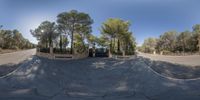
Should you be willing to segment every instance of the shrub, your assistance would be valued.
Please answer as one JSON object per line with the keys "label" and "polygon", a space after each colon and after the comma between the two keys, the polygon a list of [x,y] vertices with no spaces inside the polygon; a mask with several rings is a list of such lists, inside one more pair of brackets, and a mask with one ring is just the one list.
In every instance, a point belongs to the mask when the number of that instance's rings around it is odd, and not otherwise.
{"label": "shrub", "polygon": [[19,50],[20,49],[16,46],[12,46],[11,49],[15,50]]}
{"label": "shrub", "polygon": [[53,51],[53,53],[58,54],[70,54],[70,48],[66,48],[68,49],[64,48],[62,50],[59,48],[54,48]]}
{"label": "shrub", "polygon": [[125,55],[135,55],[135,51],[127,51],[126,53],[125,51]]}
{"label": "shrub", "polygon": [[113,52],[114,55],[123,55],[123,52],[119,51],[120,52]]}
{"label": "shrub", "polygon": [[168,55],[173,54],[169,51],[165,50],[163,51],[163,55]]}

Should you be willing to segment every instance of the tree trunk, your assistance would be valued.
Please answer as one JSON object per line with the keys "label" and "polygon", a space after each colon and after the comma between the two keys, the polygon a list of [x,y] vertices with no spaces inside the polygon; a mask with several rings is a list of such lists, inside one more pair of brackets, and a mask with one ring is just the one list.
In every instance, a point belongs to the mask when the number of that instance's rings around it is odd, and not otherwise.
{"label": "tree trunk", "polygon": [[60,35],[60,44],[59,42],[60,46],[59,44],[60,48],[61,53],[62,51],[62,45],[63,47],[62,40],[62,35]]}
{"label": "tree trunk", "polygon": [[53,45],[52,42],[53,44],[52,37],[52,36],[50,36],[49,39],[49,47],[53,47]]}
{"label": "tree trunk", "polygon": [[71,42],[71,54],[75,53],[73,52],[74,48],[74,40],[73,42],[74,38],[74,31],[72,29],[71,35],[72,33]]}
{"label": "tree trunk", "polygon": [[113,49],[111,48],[113,47],[112,44],[113,46],[112,39],[111,37],[110,49],[111,53]]}
{"label": "tree trunk", "polygon": [[71,54],[74,54],[74,34],[75,28],[74,30],[75,26],[75,20],[73,23],[71,34],[72,34],[71,41]]}
{"label": "tree trunk", "polygon": [[128,47],[129,43],[125,43],[125,52],[129,52]]}
{"label": "tree trunk", "polygon": [[46,39],[46,48],[48,48],[48,41]]}
{"label": "tree trunk", "polygon": [[183,44],[183,52],[185,55],[185,41]]}
{"label": "tree trunk", "polygon": [[120,40],[118,38],[118,50],[117,48],[119,54],[120,50]]}
{"label": "tree trunk", "polygon": [[113,49],[115,53],[115,36],[114,38]]}

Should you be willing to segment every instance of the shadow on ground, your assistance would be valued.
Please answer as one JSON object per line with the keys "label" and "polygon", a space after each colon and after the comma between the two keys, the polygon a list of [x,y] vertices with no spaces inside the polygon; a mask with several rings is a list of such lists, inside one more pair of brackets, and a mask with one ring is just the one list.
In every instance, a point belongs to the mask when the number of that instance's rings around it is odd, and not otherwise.
{"label": "shadow on ground", "polygon": [[180,79],[191,79],[200,78],[200,66],[193,66],[183,65],[170,63],[162,61],[153,61],[149,59],[145,58],[143,58],[145,63],[149,66],[155,71],[158,73],[163,75],[169,77]]}
{"label": "shadow on ground", "polygon": [[35,57],[27,64],[22,66],[10,76],[0,79],[0,99],[5,100],[22,100],[26,99],[31,100],[61,100],[65,99],[70,100],[134,100],[196,100],[200,100],[200,86],[199,88],[200,81],[198,80],[191,81],[177,80],[171,80],[167,78],[161,77],[154,73],[149,67],[146,63],[147,61],[140,57],[132,57],[129,59],[121,59],[99,58],[88,58],[84,59],[67,61],[57,60],[51,60],[43,58]]}
{"label": "shadow on ground", "polygon": [[29,61],[28,59],[26,60],[25,60],[21,62],[20,62],[17,64],[11,63],[0,65],[0,77],[3,77],[10,74],[14,71],[21,66],[23,66],[29,64],[30,59]]}
{"label": "shadow on ground", "polygon": [[7,74],[12,72],[18,68],[21,64],[15,64],[9,63],[11,64],[0,65],[0,77],[3,76],[7,75]]}

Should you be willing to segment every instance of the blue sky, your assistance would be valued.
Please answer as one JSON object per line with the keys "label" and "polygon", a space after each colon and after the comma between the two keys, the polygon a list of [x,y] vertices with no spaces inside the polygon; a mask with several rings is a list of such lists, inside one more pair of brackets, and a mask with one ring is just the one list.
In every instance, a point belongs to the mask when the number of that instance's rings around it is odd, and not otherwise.
{"label": "blue sky", "polygon": [[93,29],[93,34],[100,35],[99,29],[104,21],[108,18],[120,18],[125,20],[129,20],[132,24],[130,29],[134,34],[136,41],[139,45],[142,44],[144,39],[148,37],[157,37],[167,31],[174,30],[179,32],[187,30],[191,30],[193,25],[200,24],[200,15],[199,8],[200,0],[0,0],[0,25],[4,25],[3,29],[17,29],[22,32],[24,37],[28,38],[32,42],[37,43],[36,39],[32,37],[30,33],[30,29],[34,29],[43,21],[47,20],[51,21],[55,21],[58,14],[65,11],[69,11],[73,9],[90,14],[91,18],[94,20]]}

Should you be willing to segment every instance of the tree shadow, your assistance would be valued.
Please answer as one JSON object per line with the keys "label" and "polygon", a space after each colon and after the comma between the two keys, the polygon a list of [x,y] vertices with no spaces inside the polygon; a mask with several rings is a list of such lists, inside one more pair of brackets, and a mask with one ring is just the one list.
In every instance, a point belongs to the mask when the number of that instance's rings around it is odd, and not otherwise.
{"label": "tree shadow", "polygon": [[11,63],[0,65],[0,77],[4,77],[10,74],[14,71],[16,70],[21,66],[29,62],[31,60],[26,59],[26,60],[20,62],[16,64],[15,63]]}
{"label": "tree shadow", "polygon": [[7,75],[7,74],[12,72],[18,68],[18,66],[22,65],[20,64],[14,64],[10,63],[8,64],[0,65],[0,77],[5,76],[3,75]]}
{"label": "tree shadow", "polygon": [[200,78],[200,66],[191,66],[178,64],[166,62],[164,61],[154,61],[147,58],[143,58],[146,64],[152,68],[153,70],[162,75],[169,77],[180,79],[189,79]]}

